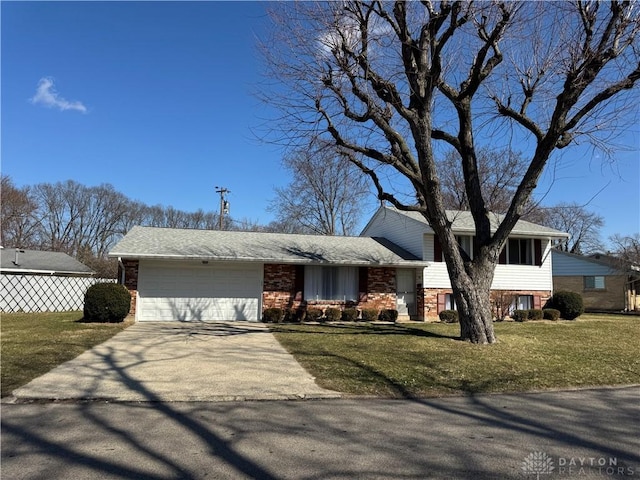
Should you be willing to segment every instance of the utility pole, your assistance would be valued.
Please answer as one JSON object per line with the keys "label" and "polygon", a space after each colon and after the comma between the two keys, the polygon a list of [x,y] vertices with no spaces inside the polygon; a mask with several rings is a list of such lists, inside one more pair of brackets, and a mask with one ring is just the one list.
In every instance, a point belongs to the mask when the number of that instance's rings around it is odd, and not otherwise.
{"label": "utility pole", "polygon": [[220,203],[219,226],[219,230],[224,230],[224,215],[229,213],[229,202],[225,199],[225,195],[231,191],[223,187],[222,187],[215,186],[217,192],[220,196]]}

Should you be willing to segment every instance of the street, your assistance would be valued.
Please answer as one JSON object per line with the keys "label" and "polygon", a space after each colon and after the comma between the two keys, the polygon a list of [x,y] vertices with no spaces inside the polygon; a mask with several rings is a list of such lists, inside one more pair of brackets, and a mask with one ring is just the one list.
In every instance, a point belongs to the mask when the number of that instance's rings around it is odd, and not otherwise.
{"label": "street", "polygon": [[245,479],[401,479],[445,478],[449,479],[596,478],[640,477],[640,387],[521,394],[412,400],[353,399],[298,401],[131,403],[46,403],[2,404],[2,479]]}

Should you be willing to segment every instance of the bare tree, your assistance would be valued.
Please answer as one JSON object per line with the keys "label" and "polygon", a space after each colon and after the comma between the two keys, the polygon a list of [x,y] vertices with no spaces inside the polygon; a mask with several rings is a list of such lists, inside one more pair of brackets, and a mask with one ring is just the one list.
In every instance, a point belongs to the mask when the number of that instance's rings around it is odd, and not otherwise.
{"label": "bare tree", "polygon": [[135,225],[145,225],[165,227],[213,229],[218,227],[218,214],[203,211],[189,212],[159,205],[149,206],[137,201],[132,201],[109,184],[89,187],[70,180],[64,182],[39,184],[33,187],[16,188],[8,176],[3,176],[1,194],[2,216],[2,245],[64,252],[77,258],[97,272],[98,276],[115,277],[118,262],[107,258],[108,250]]}
{"label": "bare tree", "polygon": [[[279,141],[293,143],[304,136],[330,138],[371,179],[379,198],[401,209],[421,212],[440,240],[460,317],[462,339],[488,344],[495,341],[489,294],[500,251],[531,198],[544,168],[554,151],[572,146],[582,138],[604,148],[610,144],[609,134],[630,120],[624,106],[636,104],[631,91],[640,76],[637,35],[640,23],[636,3],[626,1],[598,2],[577,0],[572,2],[369,2],[285,3],[274,6],[274,36],[264,50],[270,78],[283,84],[267,92],[268,101],[282,110]],[[515,144],[527,154],[528,166],[496,231],[492,229],[479,169],[477,140],[484,137],[496,149]],[[466,196],[475,224],[478,253],[472,260],[459,249],[445,212],[441,175],[435,158],[448,147],[459,153]]]}
{"label": "bare tree", "polygon": [[567,241],[557,247],[563,250],[572,253],[588,255],[602,250],[602,242],[600,236],[601,229],[604,225],[604,218],[596,213],[588,211],[585,207],[574,203],[561,203],[552,207],[539,209],[539,214],[542,217],[540,223],[567,233],[571,236]]}
{"label": "bare tree", "polygon": [[495,290],[490,293],[490,298],[495,319],[500,322],[504,320],[511,312],[510,310],[513,306],[517,297],[517,292],[504,290]]}
{"label": "bare tree", "polygon": [[0,224],[1,246],[8,247],[31,248],[37,243],[37,230],[39,226],[37,215],[37,203],[28,187],[22,188],[16,188],[10,177],[3,175],[1,179],[0,194],[1,220]]}
{"label": "bare tree", "polygon": [[34,199],[37,203],[39,222],[38,235],[40,248],[65,252],[76,257],[81,252],[92,252],[98,258],[105,257],[108,251],[121,235],[122,223],[126,218],[131,202],[122,194],[116,191],[112,185],[106,184],[94,187],[88,187],[71,180],[65,182],[37,184],[34,188]]}
{"label": "bare tree", "polygon": [[308,148],[295,151],[284,158],[283,165],[293,176],[293,180],[284,188],[275,188],[276,195],[268,209],[275,213],[277,222],[289,232],[328,235],[355,235],[364,202],[369,193],[367,182],[359,170],[333,147],[325,143],[319,146],[313,145]]}
{"label": "bare tree", "polygon": [[63,252],[73,255],[77,250],[79,239],[74,237],[73,229],[80,215],[80,211],[84,208],[82,194],[83,186],[70,180],[64,183],[58,182],[57,184],[45,183],[39,184],[34,187],[34,195],[38,203],[41,228],[39,232],[39,238],[40,248]]}
{"label": "bare tree", "polygon": [[[217,229],[219,224],[219,214],[212,212],[205,212],[201,209],[194,212],[189,212],[177,209],[172,206],[166,207],[158,204],[153,206],[149,206],[141,205],[139,216],[135,224],[148,226],[173,228],[196,229]],[[229,221],[226,220],[229,226]]]}
{"label": "bare tree", "polygon": [[636,233],[631,235],[624,235],[616,234],[610,237],[609,240],[613,248],[612,253],[622,261],[627,266],[632,265],[630,266],[640,267],[640,233]]}
{"label": "bare tree", "polygon": [[[556,247],[566,251],[579,254],[589,254],[604,250],[600,236],[600,232],[605,223],[603,217],[574,202],[570,203],[565,202],[549,207],[544,206],[530,200],[528,205],[523,210],[522,218],[537,223],[551,227],[563,232],[567,232],[570,236],[566,241]],[[508,208],[528,165],[520,153],[504,150],[496,152],[485,147],[478,151],[478,173],[481,180],[481,187],[487,210],[497,213],[505,213]],[[465,181],[462,172],[456,168],[460,161],[459,155],[454,151],[449,151],[437,164],[442,177],[443,200],[446,208],[465,210],[470,208],[465,189]]]}
{"label": "bare tree", "polygon": [[[521,153],[506,149],[495,151],[483,146],[477,151],[478,173],[481,184],[481,190],[486,203],[486,208],[495,213],[505,213],[509,207],[513,196],[526,170],[528,163],[523,157]],[[455,150],[449,150],[441,159],[437,160],[437,167],[440,175],[443,194],[443,200],[446,208],[461,210],[469,210],[470,206],[465,189],[465,181],[463,173],[459,167],[461,161],[460,156]]]}

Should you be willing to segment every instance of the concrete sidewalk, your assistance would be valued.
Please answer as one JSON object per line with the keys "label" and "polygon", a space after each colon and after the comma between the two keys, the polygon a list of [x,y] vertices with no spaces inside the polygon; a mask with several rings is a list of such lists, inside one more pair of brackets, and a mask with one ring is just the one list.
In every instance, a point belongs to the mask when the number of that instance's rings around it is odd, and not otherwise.
{"label": "concrete sidewalk", "polygon": [[314,380],[278,342],[263,324],[246,322],[224,323],[148,322],[135,324],[100,345],[61,365],[13,392],[15,400],[45,399],[49,400],[78,399],[101,399],[115,401],[207,401],[299,399],[340,397],[339,393],[319,388]]}

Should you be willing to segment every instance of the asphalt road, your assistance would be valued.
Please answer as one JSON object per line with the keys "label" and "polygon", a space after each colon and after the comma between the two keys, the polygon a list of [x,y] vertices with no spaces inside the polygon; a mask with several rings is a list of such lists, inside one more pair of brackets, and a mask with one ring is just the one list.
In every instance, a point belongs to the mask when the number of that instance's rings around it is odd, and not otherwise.
{"label": "asphalt road", "polygon": [[2,479],[245,479],[518,479],[611,478],[640,477],[640,387],[626,388],[414,400],[387,400],[353,399],[290,401],[135,403],[55,403],[2,405]]}

